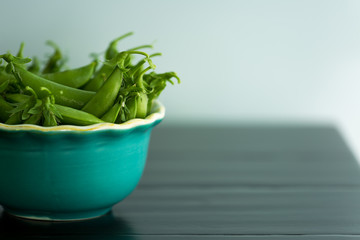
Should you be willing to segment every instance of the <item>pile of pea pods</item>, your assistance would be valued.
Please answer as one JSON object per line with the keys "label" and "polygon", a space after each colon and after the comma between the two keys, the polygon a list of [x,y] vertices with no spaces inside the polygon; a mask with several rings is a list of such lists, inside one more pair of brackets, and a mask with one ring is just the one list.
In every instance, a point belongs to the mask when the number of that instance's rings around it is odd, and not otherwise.
{"label": "pile of pea pods", "polygon": [[133,34],[130,32],[112,41],[105,52],[103,61],[97,56],[90,64],[77,68],[64,70],[66,59],[57,45],[49,40],[48,44],[54,48],[54,52],[42,65],[36,56],[32,59],[23,57],[24,44],[21,44],[19,51],[15,56],[10,53],[0,55],[0,123],[12,125],[21,124],[33,124],[47,127],[61,125],[72,125],[83,126],[106,122],[120,124],[135,118],[144,118],[150,114],[154,100],[158,98],[168,82],[174,85],[173,78],[180,84],[180,80],[175,72],[156,73],[152,58],[161,55],[160,53],[148,54],[140,50],[152,47],[151,45],[144,45],[123,51],[117,50],[117,42]]}

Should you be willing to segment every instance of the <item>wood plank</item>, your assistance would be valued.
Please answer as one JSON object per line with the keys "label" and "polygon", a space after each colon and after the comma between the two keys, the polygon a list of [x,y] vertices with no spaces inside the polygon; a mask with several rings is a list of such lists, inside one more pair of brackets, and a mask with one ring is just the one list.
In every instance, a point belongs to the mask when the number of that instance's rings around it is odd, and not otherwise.
{"label": "wood plank", "polygon": [[152,137],[147,165],[139,187],[161,187],[204,186],[245,186],[252,187],[277,186],[302,187],[307,186],[312,187],[331,186],[338,188],[352,186],[359,189],[360,183],[359,165],[336,129],[330,126],[321,127],[315,126],[245,126],[233,128],[229,127],[216,127],[212,128],[199,126],[175,128],[167,127],[155,129]]}
{"label": "wood plank", "polygon": [[328,235],[316,236],[306,235],[302,236],[290,235],[285,236],[283,235],[277,235],[273,236],[269,235],[261,236],[241,236],[237,235],[237,236],[212,235],[202,236],[196,235],[184,236],[168,235],[162,236],[164,235],[148,236],[143,235],[139,236],[132,236],[135,238],[130,238],[128,239],[145,240],[233,240],[237,239],[244,240],[268,240],[266,239],[273,240],[356,240],[360,239],[360,236],[338,236],[340,235],[334,236]]}
{"label": "wood plank", "polygon": [[[59,239],[80,240],[84,239],[85,240],[113,239],[120,240],[237,240],[235,239],[244,240],[306,240],[356,240],[360,239],[360,236],[344,236],[334,235],[336,236],[328,235],[322,235],[318,236],[306,235],[301,236],[293,235],[277,235],[273,236],[269,235],[261,236],[235,236],[213,235],[182,235],[184,236],[176,235],[137,235],[115,236],[108,236],[105,232],[103,235],[99,236],[90,235],[86,236],[70,236],[66,235],[62,236],[53,236],[44,238],[30,237],[25,237],[20,239]],[[4,238],[4,240],[13,239],[19,239],[10,237],[8,238]]]}
{"label": "wood plank", "polygon": [[341,190],[337,191],[329,190],[310,191],[305,189],[303,191],[275,190],[270,189],[260,191],[237,189],[214,189],[153,190],[153,189],[137,191],[113,208],[112,214],[99,219],[86,222],[64,223],[29,222],[15,221],[4,215],[0,220],[0,234],[15,235],[20,232],[24,235],[99,235],[106,233],[113,236],[130,235],[287,235],[360,235],[360,192]]}
{"label": "wood plank", "polygon": [[239,189],[215,189],[176,189],[172,190],[166,189],[156,190],[152,189],[137,191],[114,208],[114,217],[121,217],[129,222],[131,226],[136,226],[136,232],[143,234],[241,234],[344,234],[360,234],[360,191],[346,190],[335,191],[331,189],[309,191],[308,189],[290,191],[289,189],[281,190],[270,189],[259,191]]}
{"label": "wood plank", "polygon": [[164,126],[160,125],[153,130],[151,139],[150,148],[154,150],[166,150],[170,151],[175,150],[182,150],[186,151],[195,150],[207,150],[211,149],[219,151],[281,151],[285,149],[288,151],[334,151],[349,152],[348,146],[334,126],[310,125],[306,126],[302,125],[257,125],[219,126]]}
{"label": "wood plank", "polygon": [[111,236],[107,235],[107,232],[99,236],[97,235],[89,235],[79,236],[73,235],[51,236],[44,237],[38,236],[22,236],[20,239],[19,236],[5,236],[1,240],[24,239],[28,240],[41,239],[53,239],[86,240],[114,239],[119,240],[237,240],[235,239],[244,240],[304,240],[356,240],[360,239],[360,236],[338,235],[315,235],[317,236],[309,235],[304,235],[300,236],[296,235],[276,235],[249,236],[215,235],[150,235],[133,235]]}
{"label": "wood plank", "polygon": [[237,152],[233,151],[229,152],[209,151],[177,151],[151,151],[149,155],[147,163],[140,186],[167,186],[171,187],[192,185],[203,186],[207,185],[214,186],[288,186],[292,187],[299,186],[332,186],[336,187],[349,186],[360,187],[360,171],[358,163],[350,152],[289,152],[285,151],[263,152]]}

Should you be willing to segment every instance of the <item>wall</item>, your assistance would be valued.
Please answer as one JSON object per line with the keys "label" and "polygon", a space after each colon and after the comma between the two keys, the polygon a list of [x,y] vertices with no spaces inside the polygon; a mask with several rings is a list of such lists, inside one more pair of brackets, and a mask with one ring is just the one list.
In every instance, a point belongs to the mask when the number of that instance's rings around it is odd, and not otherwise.
{"label": "wall", "polygon": [[7,50],[16,51],[21,41],[25,41],[26,47],[25,54],[29,56],[37,55],[42,56],[51,52],[50,48],[45,46],[44,42],[49,39],[55,40],[70,58],[69,66],[74,67],[84,65],[89,62],[88,52],[101,52],[105,49],[109,41],[120,35],[132,30],[136,34],[120,43],[119,47],[126,48],[146,43],[154,43],[156,51],[163,52],[163,57],[154,60],[158,67],[158,71],[176,70],[183,81],[179,86],[169,87],[161,98],[167,108],[166,124],[186,124],[203,121],[218,124],[242,122],[258,123],[265,121],[274,123],[315,122],[331,122],[337,124],[348,140],[355,153],[360,156],[360,114],[359,110],[360,96],[358,92],[360,88],[360,1],[319,1],[314,0],[292,1],[268,0],[240,1],[192,0],[172,1],[168,0],[138,1],[117,1],[113,0],[97,1],[47,1],[43,0],[23,1],[0,0],[0,45],[3,52]]}

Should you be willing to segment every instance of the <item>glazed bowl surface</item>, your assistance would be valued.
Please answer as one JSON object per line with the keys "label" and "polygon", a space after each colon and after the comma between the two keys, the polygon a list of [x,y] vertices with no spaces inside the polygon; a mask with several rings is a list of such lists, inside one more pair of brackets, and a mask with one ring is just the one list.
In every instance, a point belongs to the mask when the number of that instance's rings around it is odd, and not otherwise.
{"label": "glazed bowl surface", "polygon": [[166,108],[159,102],[155,102],[152,112],[146,119],[135,119],[122,124],[103,123],[89,126],[67,126],[45,127],[30,125],[10,125],[0,124],[0,203],[6,212],[13,215],[30,219],[59,221],[88,219],[100,216],[110,211],[112,206],[119,202],[131,193],[137,185],[142,175],[145,166],[151,131],[164,117]]}

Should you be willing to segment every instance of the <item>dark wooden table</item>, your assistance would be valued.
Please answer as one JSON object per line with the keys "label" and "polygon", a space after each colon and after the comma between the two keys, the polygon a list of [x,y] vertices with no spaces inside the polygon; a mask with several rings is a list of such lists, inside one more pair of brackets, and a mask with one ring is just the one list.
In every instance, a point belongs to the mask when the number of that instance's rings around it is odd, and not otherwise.
{"label": "dark wooden table", "polygon": [[355,159],[337,130],[330,126],[255,126],[221,127],[204,126],[190,127],[168,127],[159,125],[153,132],[148,160],[144,175],[137,189],[125,200],[114,207],[112,213],[98,219],[81,222],[61,223],[17,220],[3,213],[0,219],[0,239],[118,239],[151,240],[173,239],[214,240],[237,239],[261,240],[270,239],[291,240],[360,239],[360,169]]}

